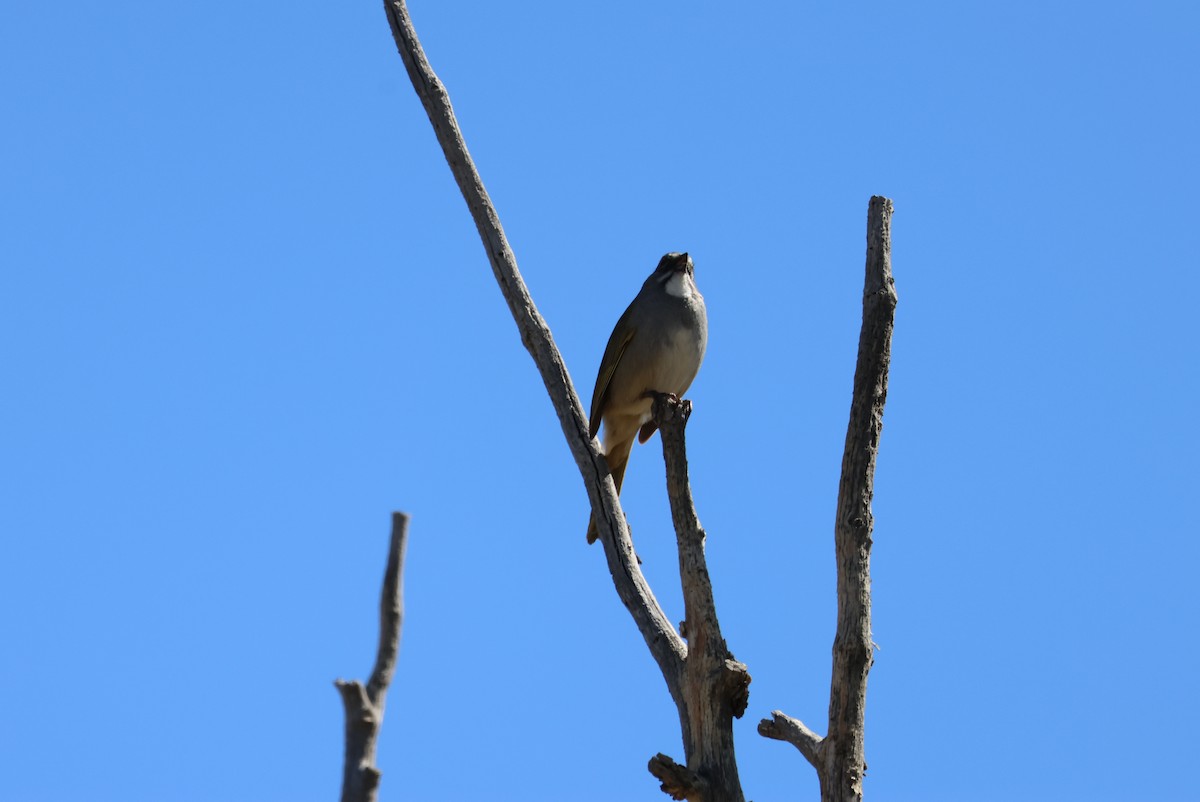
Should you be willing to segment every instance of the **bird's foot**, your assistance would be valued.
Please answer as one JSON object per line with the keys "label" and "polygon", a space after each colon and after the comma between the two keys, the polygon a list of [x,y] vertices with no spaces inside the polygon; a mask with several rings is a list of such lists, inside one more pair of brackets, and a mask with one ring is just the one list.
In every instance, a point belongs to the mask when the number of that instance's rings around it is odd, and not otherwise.
{"label": "bird's foot", "polygon": [[663,426],[666,421],[680,420],[685,424],[691,413],[692,409],[691,402],[683,399],[673,393],[666,393],[653,390],[646,390],[642,397],[651,399],[651,413],[650,420],[639,433],[639,441],[644,443],[653,433],[656,428]]}

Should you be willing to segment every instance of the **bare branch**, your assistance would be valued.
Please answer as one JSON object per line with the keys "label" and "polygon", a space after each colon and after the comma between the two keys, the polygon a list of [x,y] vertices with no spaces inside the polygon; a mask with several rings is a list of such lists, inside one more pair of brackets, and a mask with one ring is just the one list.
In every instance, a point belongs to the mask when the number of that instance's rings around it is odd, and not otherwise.
{"label": "bare branch", "polygon": [[873,528],[872,503],[874,473],[886,399],[891,340],[897,299],[890,263],[892,200],[875,195],[869,203],[862,324],[851,408],[843,457],[835,529],[838,570],[838,621],[834,644],[827,740],[835,751],[830,761],[830,798],[860,800],[865,769],[864,722],[867,677],[873,658],[870,607],[870,552]]}
{"label": "bare branch", "polygon": [[823,740],[801,722],[777,710],[772,712],[772,719],[762,719],[757,728],[760,735],[771,739],[783,741],[793,744],[814,767],[820,770],[819,749]]}
{"label": "bare branch", "polygon": [[[875,195],[869,202],[862,323],[849,420],[844,449],[835,524],[838,605],[837,628],[834,641],[828,731],[815,753],[818,761],[793,740],[818,771],[823,802],[857,802],[862,799],[862,783],[866,768],[864,748],[864,718],[867,676],[873,659],[870,611],[870,580],[869,561],[873,527],[872,511],[873,481],[887,390],[890,349],[897,298],[890,263],[892,200]],[[765,720],[759,726],[760,734],[775,738],[763,729],[771,723]],[[798,720],[794,723],[815,738]]]}
{"label": "bare branch", "polygon": [[707,799],[709,788],[708,783],[699,774],[677,763],[666,755],[659,753],[648,762],[648,769],[661,783],[661,790],[675,800],[692,800],[696,802]]}
{"label": "bare branch", "polygon": [[381,773],[375,766],[378,734],[383,720],[387,692],[396,666],[403,617],[402,576],[409,517],[397,511],[393,514],[391,537],[380,602],[380,633],[375,665],[366,686],[357,681],[336,680],[335,684],[342,697],[345,710],[345,748],[342,802],[375,802]]}
{"label": "bare branch", "polygon": [[[731,718],[744,712],[750,674],[728,653],[717,623],[703,550],[704,536],[689,495],[682,431],[688,412],[655,410],[657,415],[677,418],[678,440],[668,444],[670,421],[660,422],[684,588],[688,647],[668,622],[639,569],[628,530],[607,465],[588,434],[585,414],[557,348],[523,281],[497,215],[463,141],[446,90],[432,70],[416,36],[404,0],[385,0],[385,7],[400,54],[474,220],[496,278],[525,344],[538,368],[588,492],[614,584],[660,668],[680,714],[689,768],[672,773],[675,790],[711,802],[742,800],[733,759]],[[870,489],[886,382],[894,293],[887,264],[887,230],[891,201],[873,197],[869,238],[867,292],[864,302],[864,323],[838,511],[839,617],[828,743],[823,748],[838,747],[836,754],[861,795],[862,705],[870,659],[869,595]],[[864,453],[860,432],[865,414],[868,443]],[[886,311],[886,325],[880,328],[878,308]],[[652,764],[661,768],[673,763],[665,757]],[[872,269],[883,278],[873,282]],[[846,507],[843,497],[857,501]]]}
{"label": "bare branch", "polygon": [[465,145],[445,87],[433,71],[420,44],[403,0],[385,0],[384,4],[394,38],[413,85],[427,113],[441,147],[478,230],[497,281],[517,325],[523,343],[533,357],[556,412],[569,447],[584,480],[616,590],[635,621],[661,671],[673,698],[678,699],[681,667],[686,648],[659,605],[639,569],[628,530],[607,465],[588,434],[587,418],[560,354],[523,281],[493,205]]}
{"label": "bare branch", "polygon": [[691,402],[660,393],[653,398],[652,415],[661,432],[668,492],[677,539],[686,620],[684,630],[687,634],[688,650],[683,669],[683,701],[678,703],[688,769],[704,779],[710,789],[700,797],[707,801],[738,802],[743,799],[734,751],[732,719],[741,716],[747,704],[750,676],[746,666],[733,659],[721,634],[704,549],[705,535],[695,510],[688,477],[685,429],[692,410]]}
{"label": "bare branch", "polygon": [[394,673],[398,655],[400,635],[403,619],[403,582],[402,569],[406,551],[409,516],[401,512],[394,512],[392,520],[392,532],[380,603],[380,630],[376,661],[367,685],[368,696],[373,705],[382,713],[387,691]]}

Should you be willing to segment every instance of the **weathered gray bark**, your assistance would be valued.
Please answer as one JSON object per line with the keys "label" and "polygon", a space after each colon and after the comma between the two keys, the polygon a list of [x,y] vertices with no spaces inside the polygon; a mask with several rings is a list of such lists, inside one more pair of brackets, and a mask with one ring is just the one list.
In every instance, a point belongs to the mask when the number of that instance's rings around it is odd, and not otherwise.
{"label": "weathered gray bark", "polygon": [[391,537],[380,602],[380,631],[375,664],[366,687],[357,681],[336,680],[335,685],[342,696],[345,712],[345,745],[342,802],[375,802],[381,773],[375,765],[378,737],[384,714],[386,695],[396,666],[403,615],[403,563],[407,542],[408,516],[397,511],[393,515]]}
{"label": "weathered gray bark", "polygon": [[536,363],[589,496],[617,593],[632,616],[664,676],[678,673],[686,648],[658,604],[639,569],[626,523],[607,464],[588,435],[588,420],[560,354],[521,277],[498,216],[464,143],[446,89],[430,66],[418,39],[403,0],[384,0],[391,30],[410,78],[434,128],[435,134],[474,220],[497,281],[517,325],[522,341]]}
{"label": "weathered gray bark", "polygon": [[862,322],[849,421],[844,450],[835,524],[838,606],[827,735],[822,739],[801,723],[777,711],[759,724],[760,735],[793,743],[818,772],[823,802],[846,802],[862,800],[862,783],[866,768],[864,752],[864,715],[867,677],[873,658],[870,613],[870,584],[869,561],[873,527],[872,505],[874,473],[887,391],[891,339],[897,298],[890,263],[890,225],[893,205],[890,199],[877,196],[870,199],[867,229],[867,250]]}
{"label": "weathered gray bark", "polygon": [[[522,340],[538,368],[589,495],[611,577],[618,594],[637,625],[681,714],[688,768],[676,767],[673,789],[684,798],[714,802],[742,802],[733,759],[731,726],[728,721],[734,710],[743,711],[749,674],[726,653],[711,607],[711,588],[707,586],[701,534],[693,512],[688,558],[681,553],[681,566],[685,566],[684,587],[697,599],[687,609],[688,627],[696,627],[694,652],[704,655],[689,662],[689,649],[665,615],[641,573],[624,516],[607,465],[588,433],[588,422],[563,360],[521,277],[496,212],[464,143],[446,89],[430,66],[417,37],[404,0],[385,0],[384,4],[394,38],[410,78],[432,124],[435,134],[474,220],[497,281],[517,325]],[[652,767],[674,764],[662,755],[651,761]],[[721,691],[716,699],[700,699],[715,688]],[[682,421],[678,425],[680,460],[682,456]]]}
{"label": "weathered gray bark", "polygon": [[746,666],[733,658],[721,633],[704,551],[705,533],[700,525],[691,494],[686,454],[685,427],[692,411],[691,402],[661,395],[654,400],[652,414],[660,430],[673,523],[676,530],[685,613],[682,631],[688,643],[679,689],[675,694],[680,717],[687,765],[685,769],[661,754],[652,759],[648,768],[662,782],[662,789],[674,798],[715,802],[743,802],[734,749],[732,719],[741,717],[747,707],[750,676]]}

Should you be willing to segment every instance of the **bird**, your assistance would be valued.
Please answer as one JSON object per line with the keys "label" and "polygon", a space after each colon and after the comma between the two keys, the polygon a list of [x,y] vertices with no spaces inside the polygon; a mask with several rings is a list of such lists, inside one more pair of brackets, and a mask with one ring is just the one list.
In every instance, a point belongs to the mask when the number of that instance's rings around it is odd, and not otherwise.
{"label": "bird", "polygon": [[[635,436],[643,444],[653,435],[657,427],[651,420],[652,395],[671,394],[680,397],[687,391],[699,371],[707,347],[707,317],[705,304],[694,280],[694,264],[688,253],[669,252],[664,256],[618,321],[609,339],[602,359],[593,394],[589,419],[589,435],[594,438],[604,422],[602,449],[619,495]],[[599,537],[594,516],[589,521],[587,539],[590,544]]]}

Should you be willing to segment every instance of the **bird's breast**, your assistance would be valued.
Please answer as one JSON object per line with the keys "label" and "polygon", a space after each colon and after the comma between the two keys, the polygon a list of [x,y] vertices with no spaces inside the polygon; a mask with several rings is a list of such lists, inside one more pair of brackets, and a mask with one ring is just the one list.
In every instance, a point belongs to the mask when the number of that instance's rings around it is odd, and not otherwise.
{"label": "bird's breast", "polygon": [[661,343],[661,358],[656,361],[652,385],[649,389],[681,395],[691,384],[698,372],[702,360],[705,344],[699,333],[693,328],[679,327],[666,333]]}
{"label": "bird's breast", "polygon": [[706,349],[707,339],[707,322],[703,299],[693,286],[687,298],[680,298],[664,293],[668,302],[658,306],[653,315],[647,315],[636,321],[637,333],[624,354],[611,382],[605,414],[639,419],[642,424],[649,420],[651,401],[645,397],[646,390],[683,396],[697,375]]}

